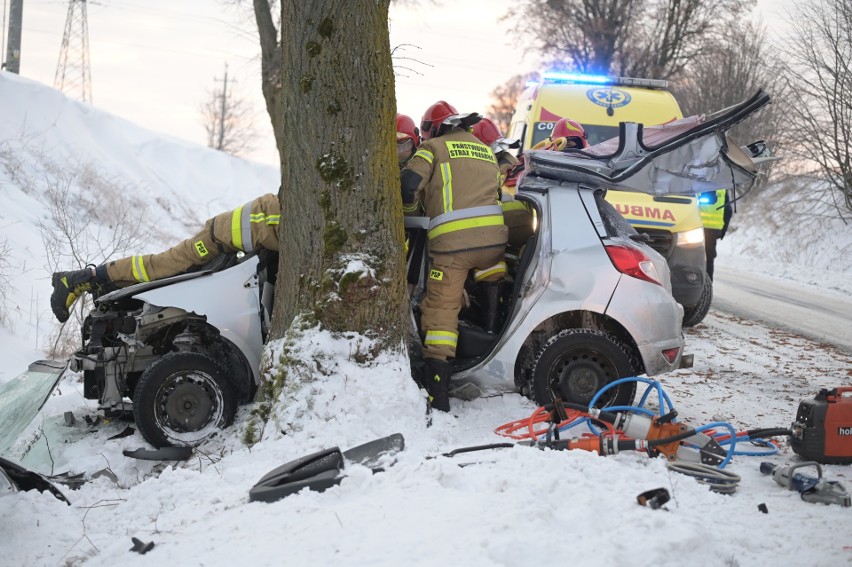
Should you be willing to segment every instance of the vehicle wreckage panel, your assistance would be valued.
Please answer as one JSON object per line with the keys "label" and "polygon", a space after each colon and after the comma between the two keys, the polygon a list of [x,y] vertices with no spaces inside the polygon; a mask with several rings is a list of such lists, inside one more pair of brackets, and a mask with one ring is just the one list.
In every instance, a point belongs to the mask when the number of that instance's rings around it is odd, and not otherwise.
{"label": "vehicle wreckage panel", "polygon": [[570,181],[628,191],[634,191],[657,195],[693,195],[710,190],[737,187],[753,180],[757,174],[756,162],[727,136],[727,131],[769,102],[769,95],[759,90],[752,98],[713,118],[703,122],[692,117],[680,121],[687,129],[679,128],[679,123],[647,128],[635,123],[622,123],[617,144],[611,140],[584,150],[557,152],[546,150],[532,150],[525,154],[527,174],[557,180]]}

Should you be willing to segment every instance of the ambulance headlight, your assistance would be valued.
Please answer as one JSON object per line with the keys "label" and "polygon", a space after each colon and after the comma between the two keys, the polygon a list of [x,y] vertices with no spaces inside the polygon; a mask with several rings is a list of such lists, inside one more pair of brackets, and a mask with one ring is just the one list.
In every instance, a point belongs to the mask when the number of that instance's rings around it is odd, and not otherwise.
{"label": "ambulance headlight", "polygon": [[677,233],[677,238],[676,245],[683,247],[691,247],[705,244],[704,243],[704,228],[697,228],[691,230]]}

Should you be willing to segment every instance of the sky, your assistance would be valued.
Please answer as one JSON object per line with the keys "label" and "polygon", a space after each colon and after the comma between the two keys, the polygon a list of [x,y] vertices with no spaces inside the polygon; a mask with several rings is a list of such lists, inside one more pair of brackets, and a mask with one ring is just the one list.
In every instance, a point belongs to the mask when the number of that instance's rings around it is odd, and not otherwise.
{"label": "sky", "polygon": [[[429,429],[424,420],[425,397],[410,378],[407,358],[384,354],[372,364],[358,365],[350,353],[370,351],[363,337],[343,338],[313,330],[286,354],[327,372],[311,381],[293,375],[279,414],[265,427],[261,442],[248,449],[240,440],[251,405],[240,409],[235,425],[202,445],[188,461],[164,463],[131,459],[122,452],[146,446],[138,431],[115,438],[133,424],[118,419],[97,421],[96,402],[84,400],[79,375],[66,376],[32,423],[2,456],[44,474],[82,474],[86,482],[77,491],[60,484],[70,506],[45,493],[0,491],[0,563],[12,565],[207,565],[422,565],[509,566],[553,563],[556,556],[580,565],[730,566],[841,565],[852,560],[849,508],[807,503],[759,472],[760,461],[785,466],[799,461],[787,446],[767,456],[738,456],[724,469],[742,477],[734,495],[721,495],[640,452],[604,457],[582,451],[538,451],[525,446],[444,458],[449,450],[509,440],[494,433],[499,425],[528,418],[536,407],[516,393],[468,401],[452,399],[452,414],[436,414]],[[0,72],[0,194],[0,245],[7,247],[0,275],[12,279],[0,288],[6,318],[0,324],[0,385],[10,381],[51,344],[58,328],[48,307],[47,254],[40,233],[51,225],[50,190],[59,184],[71,199],[95,198],[89,215],[76,217],[92,236],[111,241],[115,222],[108,209],[116,198],[142,194],[146,200],[133,206],[134,217],[153,233],[147,248],[165,245],[189,230],[183,225],[244,202],[276,179],[277,168],[248,162],[170,137],[76,102],[41,84]],[[812,398],[819,389],[851,383],[852,354],[712,308],[703,324],[686,331],[687,351],[695,355],[695,366],[659,377],[682,422],[696,426],[725,420],[737,429],[790,426],[799,401]],[[779,189],[769,212],[737,213],[735,228],[721,243],[718,267],[749,275],[757,271],[766,286],[781,280],[807,296],[815,286],[848,303],[852,291],[849,228],[826,216],[808,226],[810,254],[802,250],[802,234],[786,230],[795,223],[778,216],[796,196]],[[403,433],[406,448],[378,474],[350,462],[339,485],[323,493],[304,491],[273,503],[249,502],[248,491],[260,478],[277,466],[327,447],[346,449],[394,433]],[[672,498],[661,510],[638,505],[638,494],[665,488]],[[822,475],[852,488],[849,466],[827,465]],[[131,551],[131,536],[155,546],[144,557]],[[268,345],[272,357],[280,353],[280,342]],[[803,252],[786,258],[783,249]]]}
{"label": "sky", "polygon": [[[88,3],[88,17],[93,105],[157,131],[202,144],[207,143],[199,109],[221,85],[227,64],[230,90],[248,103],[255,112],[255,149],[245,156],[269,164],[279,163],[260,90],[260,78],[254,22],[248,10],[220,0],[183,0],[179,3],[166,1],[101,0]],[[535,63],[507,31],[515,24],[499,19],[513,3],[509,0],[467,0],[456,2],[422,0],[392,3],[390,14],[390,40],[398,55],[397,98],[398,111],[419,119],[425,109],[437,100],[447,100],[462,112],[487,110],[491,91],[514,75],[537,69]],[[58,0],[24,0],[21,76],[53,86],[69,3]],[[785,14],[794,0],[758,0],[757,12],[776,37],[786,26]]]}

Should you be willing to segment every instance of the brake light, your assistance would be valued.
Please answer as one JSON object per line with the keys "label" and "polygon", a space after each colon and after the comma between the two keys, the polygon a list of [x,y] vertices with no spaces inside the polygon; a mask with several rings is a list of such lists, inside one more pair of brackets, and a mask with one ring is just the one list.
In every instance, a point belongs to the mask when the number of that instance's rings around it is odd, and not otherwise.
{"label": "brake light", "polygon": [[606,245],[605,249],[615,268],[620,272],[635,278],[651,282],[658,285],[662,285],[659,275],[651,259],[643,252],[636,248],[619,245]]}
{"label": "brake light", "polygon": [[670,349],[665,349],[661,351],[664,358],[670,365],[674,364],[676,360],[680,350],[679,348],[668,348]]}

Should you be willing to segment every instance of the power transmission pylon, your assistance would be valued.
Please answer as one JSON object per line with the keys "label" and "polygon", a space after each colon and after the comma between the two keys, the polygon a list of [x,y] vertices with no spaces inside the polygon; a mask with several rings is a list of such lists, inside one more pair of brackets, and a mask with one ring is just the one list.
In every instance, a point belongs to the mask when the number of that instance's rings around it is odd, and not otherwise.
{"label": "power transmission pylon", "polygon": [[69,94],[79,94],[81,101],[92,103],[92,95],[91,74],[89,60],[89,44],[87,14],[87,0],[69,0],[69,4],[65,26],[55,78],[54,87]]}

